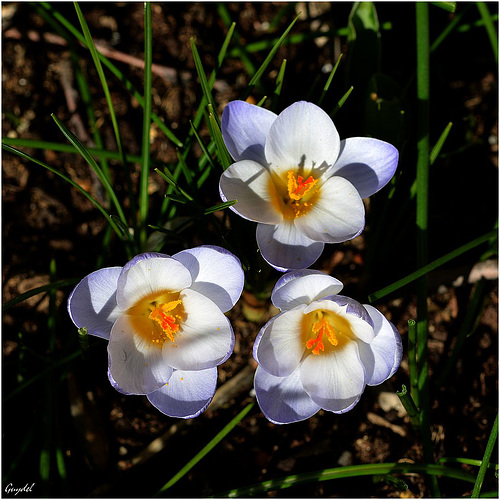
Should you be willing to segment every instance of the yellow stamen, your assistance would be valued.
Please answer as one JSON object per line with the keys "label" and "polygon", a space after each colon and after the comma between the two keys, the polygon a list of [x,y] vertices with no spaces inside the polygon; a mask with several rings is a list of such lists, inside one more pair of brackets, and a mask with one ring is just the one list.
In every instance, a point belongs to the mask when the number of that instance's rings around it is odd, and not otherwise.
{"label": "yellow stamen", "polygon": [[154,342],[159,343],[163,343],[167,338],[173,342],[174,340],[174,335],[179,329],[179,324],[176,323],[176,317],[167,313],[172,312],[181,302],[181,300],[175,300],[167,303],[164,303],[154,307],[148,317],[159,324],[162,330],[164,335],[160,335],[160,337],[152,340]]}
{"label": "yellow stamen", "polygon": [[311,175],[304,181],[304,177],[298,175],[296,179],[294,172],[290,170],[287,175],[288,181],[288,195],[291,200],[297,201],[302,199],[307,193],[311,192],[311,190],[315,185],[318,181],[318,179],[314,179]]}

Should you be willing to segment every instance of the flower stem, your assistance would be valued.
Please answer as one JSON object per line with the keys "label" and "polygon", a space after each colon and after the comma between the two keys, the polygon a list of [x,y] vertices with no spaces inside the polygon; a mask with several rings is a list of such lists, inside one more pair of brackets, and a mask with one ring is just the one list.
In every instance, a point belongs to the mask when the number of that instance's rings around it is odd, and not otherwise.
{"label": "flower stem", "polygon": [[[417,239],[417,267],[422,267],[428,263],[428,204],[429,158],[430,145],[429,136],[429,108],[430,88],[429,62],[430,54],[429,31],[429,20],[428,3],[419,1],[416,5],[417,82],[417,96],[418,100],[417,119],[417,188],[416,211]],[[428,284],[427,276],[423,276],[417,282],[417,336],[418,403],[420,410],[419,417],[424,459],[428,463],[434,463],[431,439],[429,411],[428,346],[428,315],[427,306]],[[432,496],[436,497],[440,496],[437,479],[433,476],[430,481]]]}

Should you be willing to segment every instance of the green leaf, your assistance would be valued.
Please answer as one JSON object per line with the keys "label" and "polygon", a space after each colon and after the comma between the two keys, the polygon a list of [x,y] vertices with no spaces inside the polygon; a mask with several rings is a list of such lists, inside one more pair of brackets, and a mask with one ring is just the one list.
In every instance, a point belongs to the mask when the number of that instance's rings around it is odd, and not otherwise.
{"label": "green leaf", "polygon": [[278,103],[283,83],[286,66],[286,58],[282,62],[276,81],[276,86],[274,92],[271,106],[271,110],[275,112],[278,108]]}
{"label": "green leaf", "polygon": [[368,298],[370,303],[380,299],[398,290],[404,286],[410,283],[434,270],[457,257],[497,236],[497,230],[494,230],[481,236],[437,259],[432,262],[392,284],[385,287],[372,294]]}
{"label": "green leaf", "polygon": [[255,74],[253,76],[250,81],[244,94],[243,101],[249,96],[252,91],[254,86],[258,83],[262,75],[267,68],[280,46],[285,39],[292,28],[300,16],[300,14],[295,17],[295,18],[289,26],[275,44],[266,58]]}
{"label": "green leaf", "polygon": [[222,210],[231,206],[238,202],[236,201],[238,200],[231,200],[233,201],[229,201],[219,204],[215,205],[209,208],[204,211],[204,215],[207,215],[217,211]]}
{"label": "green leaf", "polygon": [[432,5],[439,7],[446,11],[454,13],[456,9],[456,2],[431,2]]}
{"label": "green leaf", "polygon": [[235,417],[204,447],[176,474],[159,490],[158,494],[164,492],[180,480],[184,476],[203,458],[221,441],[225,438],[248,413],[251,410],[255,403],[250,403]]}
{"label": "green leaf", "polygon": [[113,228],[119,237],[123,239],[122,231],[120,230],[112,219],[110,215],[99,202],[80,186],[71,179],[54,168],[29,155],[14,148],[6,144],[2,144],[2,148],[7,151],[15,154],[21,157],[39,165],[54,173],[66,181],[74,187],[80,192],[102,213]]}
{"label": "green leaf", "polygon": [[231,165],[232,161],[230,156],[225,145],[222,134],[219,127],[218,121],[214,115],[213,109],[210,104],[208,107],[209,114],[208,117],[209,118],[208,123],[211,136],[215,143],[216,147],[217,154],[220,162],[224,171]]}
{"label": "green leaf", "polygon": [[337,69],[343,56],[342,52],[338,58],[336,63],[331,72],[324,87],[321,95],[318,101],[318,106],[322,106],[321,105],[326,94],[330,86]]}
{"label": "green leaf", "polygon": [[498,414],[497,414],[487,443],[486,448],[480,468],[475,482],[471,498],[479,498],[482,486],[486,472],[488,466],[497,440],[498,434]]}

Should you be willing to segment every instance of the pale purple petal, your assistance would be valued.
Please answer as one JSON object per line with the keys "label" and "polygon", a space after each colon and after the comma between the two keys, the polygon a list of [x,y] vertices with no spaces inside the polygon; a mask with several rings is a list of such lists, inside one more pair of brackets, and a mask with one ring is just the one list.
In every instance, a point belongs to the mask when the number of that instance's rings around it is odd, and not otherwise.
{"label": "pale purple petal", "polygon": [[138,261],[121,273],[118,282],[116,299],[120,308],[124,311],[137,304],[138,301],[146,297],[167,292],[176,292],[181,290],[190,286],[192,282],[191,274],[185,266],[178,261],[170,257],[150,257]]}
{"label": "pale purple petal", "polygon": [[295,219],[295,224],[298,230],[312,240],[328,243],[340,243],[354,238],[363,230],[365,222],[365,210],[363,202],[356,188],[348,181],[340,177],[335,176],[329,178],[318,190],[319,195],[307,213]]}
{"label": "pale purple petal", "polygon": [[127,262],[123,268],[122,272],[126,272],[131,267],[143,260],[159,257],[157,258],[167,258],[171,257],[167,254],[160,253],[156,252],[146,252],[137,255],[132,258],[131,260]]}
{"label": "pale purple petal", "polygon": [[307,269],[290,272],[282,276],[277,282],[272,292],[271,299],[274,305],[281,310],[288,310],[293,308],[300,304],[308,304],[329,295],[333,295],[338,293],[343,289],[343,284],[338,280],[321,271],[311,270]]}
{"label": "pale purple petal", "polygon": [[341,413],[351,408],[357,401],[364,390],[366,384],[364,368],[359,355],[357,341],[348,341],[339,349],[333,349],[318,355],[311,354],[305,358],[301,365],[301,381],[306,391],[313,401],[324,409],[337,413]]}
{"label": "pale purple petal", "polygon": [[257,162],[249,160],[244,160],[233,164],[221,175],[219,188],[222,200],[227,201],[238,200],[235,204],[230,206],[231,210],[248,220],[271,224],[279,224],[284,217],[280,208],[282,202],[277,193],[275,186],[267,169]]}
{"label": "pale purple petal", "polygon": [[257,242],[263,258],[272,266],[280,271],[285,271],[291,269],[303,269],[308,267],[314,263],[320,256],[324,247],[324,243],[311,240],[300,232],[294,225],[293,222],[285,221],[277,226],[261,224],[258,224],[256,233],[257,237]]}
{"label": "pale purple petal", "polygon": [[[322,297],[327,300],[334,302],[340,306],[346,306],[345,312],[350,315],[354,315],[363,320],[373,329],[374,325],[371,317],[364,305],[363,305],[354,299],[342,295],[335,294],[335,295]],[[370,335],[370,340],[373,339],[373,334]],[[363,339],[366,341],[369,339]]]}
{"label": "pale purple petal", "polygon": [[111,373],[111,371],[109,367],[111,363],[111,359],[108,353],[108,369],[107,371],[108,379],[113,388],[123,395],[131,395],[130,393],[123,390],[117,383],[114,379]]}
{"label": "pale purple petal", "polygon": [[360,343],[360,354],[366,369],[368,377],[367,385],[379,385],[393,375],[397,370],[401,362],[403,350],[401,338],[399,333],[392,323],[387,320],[384,315],[371,305],[364,305],[373,320],[376,337],[369,345]]}
{"label": "pale purple petal", "polygon": [[259,340],[256,357],[260,365],[269,373],[279,377],[283,377],[287,376],[294,371],[299,364],[303,356],[305,349],[305,343],[302,334],[302,327],[304,316],[305,305],[301,305],[296,308],[279,315],[273,321],[266,324],[264,328],[265,330]]}
{"label": "pale purple petal", "polygon": [[270,169],[283,177],[289,169],[298,172],[305,176],[312,175],[317,178],[324,174],[335,162],[338,156],[340,148],[340,138],[335,126],[327,113],[317,106],[311,103],[299,101],[286,108],[276,119],[270,128],[265,147],[266,158],[270,165]]}
{"label": "pale purple petal", "polygon": [[148,400],[159,410],[167,416],[187,419],[196,417],[204,411],[210,403],[214,395],[216,389],[217,375],[217,367],[198,371],[189,371],[175,370],[173,374],[166,385],[148,395]]}
{"label": "pale purple petal", "polygon": [[342,177],[350,181],[356,188],[359,192],[361,198],[367,198],[381,189],[388,183],[393,176],[397,167],[399,154],[397,149],[389,143],[373,138],[366,138],[354,137],[341,141],[340,152],[339,157],[330,174]]}
{"label": "pale purple petal", "polygon": [[116,294],[118,278],[122,269],[121,267],[112,267],[99,270],[92,273],[85,277],[74,289],[69,297],[67,306],[69,314],[74,324],[79,328],[86,327],[89,334],[106,339],[109,339],[110,332],[114,322],[121,313],[116,302]]}
{"label": "pale purple petal", "polygon": [[161,347],[156,347],[146,340],[145,334],[151,327],[151,321],[146,317],[135,317],[124,315],[118,318],[112,328],[108,347],[110,376],[124,392],[132,394],[148,394],[158,389],[169,380],[173,370],[164,360]]}
{"label": "pale purple petal", "polygon": [[163,346],[163,353],[165,361],[174,368],[180,370],[201,370],[215,367],[227,359],[232,352],[234,345],[234,335],[230,322],[217,305],[205,296],[191,289],[186,289],[181,292],[179,297],[185,312],[185,319],[179,322],[180,327],[174,338],[174,342],[166,342]]}
{"label": "pale purple petal", "polygon": [[268,420],[276,424],[285,424],[304,420],[315,414],[321,407],[313,402],[302,386],[300,379],[300,372],[298,368],[287,377],[276,377],[266,372],[263,368],[259,366],[256,371],[254,384],[257,400],[262,411]]}
{"label": "pale purple petal", "polygon": [[193,281],[190,288],[208,297],[219,306],[222,312],[226,312],[234,306],[241,294],[244,283],[244,274],[239,259],[230,252],[220,247],[207,245],[181,251],[172,257],[183,264],[190,272]]}
{"label": "pale purple petal", "polygon": [[235,161],[246,159],[256,161],[266,166],[266,161],[264,150],[267,135],[270,128],[277,116],[272,112],[258,106],[252,105],[244,101],[237,100],[229,103],[225,108],[222,115],[221,128],[222,133],[225,144],[229,152]]}

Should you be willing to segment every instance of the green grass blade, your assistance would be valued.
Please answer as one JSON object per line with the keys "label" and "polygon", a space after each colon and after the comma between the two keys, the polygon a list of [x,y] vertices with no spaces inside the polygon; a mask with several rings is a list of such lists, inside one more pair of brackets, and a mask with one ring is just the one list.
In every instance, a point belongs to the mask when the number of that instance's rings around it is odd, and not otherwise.
{"label": "green grass blade", "polygon": [[2,307],[2,311],[4,312],[16,305],[30,298],[39,294],[44,293],[48,291],[55,290],[68,286],[73,286],[77,284],[81,279],[66,279],[64,280],[59,280],[27,291],[4,303]]}
{"label": "green grass blade", "polygon": [[442,1],[444,2],[438,1],[440,2],[431,2],[432,5],[439,7],[446,11],[454,13],[456,9],[456,2],[448,2]]}
{"label": "green grass blade", "polygon": [[434,165],[433,164],[439,155],[440,152],[448,136],[452,126],[452,122],[449,122],[442,133],[435,145],[432,149],[429,157],[430,165]]}
{"label": "green grass blade", "polygon": [[220,442],[221,440],[225,438],[248,413],[251,410],[255,403],[250,403],[237,415],[199,452],[176,474],[159,490],[158,494],[160,494],[168,489],[181,479],[186,474]]}
{"label": "green grass blade", "polygon": [[331,112],[329,117],[333,118],[346,101],[353,90],[353,86],[352,85],[339,101]]}
{"label": "green grass blade", "polygon": [[[193,197],[179,186],[175,179],[175,176],[170,175],[170,173],[165,173],[158,169],[155,169],[155,172],[159,174],[167,183],[175,189],[189,201],[193,201]],[[171,193],[166,193],[169,194]]]}
{"label": "green grass blade", "polygon": [[488,7],[487,3],[483,2],[477,2],[476,5],[478,9],[485,26],[495,59],[495,60],[498,65],[498,37],[494,22]]}
{"label": "green grass blade", "polygon": [[144,8],[144,97],[143,117],[142,140],[142,153],[141,170],[139,184],[139,236],[140,248],[144,248],[147,240],[147,222],[149,206],[149,195],[148,191],[150,166],[150,141],[152,94],[152,31],[151,4],[145,1]]}
{"label": "green grass blade", "polygon": [[126,219],[124,213],[108,178],[103,173],[100,167],[84,145],[53,113],[52,117],[62,132],[84,158],[94,171],[98,177],[106,191],[118,214],[124,223],[126,224]]}
{"label": "green grass blade", "polygon": [[74,2],[75,9],[85,38],[87,47],[90,51],[93,60],[104,92],[108,107],[116,141],[118,150],[124,164],[125,164],[125,158],[123,154],[122,144],[113,104],[109,90],[105,74],[104,73],[97,49],[92,38],[88,25],[78,4],[78,2]]}
{"label": "green grass blade", "polygon": [[5,144],[1,144],[3,149],[35,163],[54,173],[69,183],[84,195],[105,217],[120,238],[124,239],[122,232],[117,226],[109,214],[99,202],[80,186],[71,179],[54,168],[29,155]]}
{"label": "green grass blade", "polygon": [[227,202],[221,203],[213,206],[209,208],[204,211],[204,215],[208,215],[212,213],[229,207],[237,203],[237,200],[233,200]]}
{"label": "green grass blade", "polygon": [[498,434],[498,415],[497,413],[487,444],[483,459],[476,479],[471,497],[472,498],[479,498],[486,471],[490,462],[491,456],[497,440]]}
{"label": "green grass blade", "polygon": [[300,16],[300,14],[295,17],[295,18],[283,34],[274,45],[270,52],[262,64],[259,68],[255,73],[251,79],[244,94],[243,101],[249,96],[252,91],[254,86],[258,83],[262,75],[267,68],[280,46],[285,39]]}
{"label": "green grass blade", "polygon": [[213,109],[209,104],[208,109],[209,113],[208,118],[208,123],[211,135],[215,143],[218,156],[220,162],[224,171],[233,163],[230,156],[225,145],[222,134],[219,127],[218,122],[214,115]]}
{"label": "green grass blade", "polygon": [[403,383],[401,391],[397,391],[396,393],[407,412],[415,431],[419,430],[418,410],[417,406],[410,393],[409,394],[406,387]]}
{"label": "green grass blade", "polygon": [[411,319],[408,322],[408,356],[409,372],[411,391],[411,395],[414,399],[417,406],[419,405],[418,376],[417,361],[417,339],[416,335],[417,329],[415,320]]}
{"label": "green grass blade", "polygon": [[[474,466],[480,467],[484,461],[460,457],[442,457],[437,460],[437,463],[441,464],[450,463],[464,464]],[[499,464],[490,462],[488,465],[488,468],[494,470],[499,471]]]}
{"label": "green grass blade", "polygon": [[[209,152],[207,148],[203,142],[192,122],[190,121],[191,128],[192,132],[193,133],[201,148],[205,158],[206,158],[210,165],[210,168],[215,170],[215,165]],[[200,187],[202,186],[198,186],[198,188]]]}
{"label": "green grass blade", "polygon": [[380,299],[388,295],[443,265],[466,252],[492,239],[497,237],[497,230],[493,230],[471,241],[441,257],[392,284],[372,294],[368,297],[370,303]]}
{"label": "green grass blade", "polygon": [[318,106],[321,106],[322,103],[330,86],[337,69],[343,56],[342,52],[336,62],[336,63],[331,72],[323,89],[320,97],[318,101]]}
{"label": "green grass blade", "polygon": [[[77,149],[70,144],[46,141],[32,139],[16,138],[10,138],[6,137],[2,139],[2,143],[10,146],[19,147],[24,147],[43,150],[49,150],[57,152],[62,152],[79,154]],[[88,152],[93,156],[111,160],[120,160],[120,156],[118,152],[110,151],[97,148],[87,148]],[[127,161],[133,163],[140,163],[141,157],[137,155],[126,154],[125,156]]]}
{"label": "green grass blade", "polygon": [[284,79],[285,72],[287,60],[285,58],[282,62],[276,81],[276,86],[274,91],[272,100],[271,109],[275,113],[278,109],[278,104]]}
{"label": "green grass blade", "polygon": [[[40,14],[45,17],[49,15],[58,22],[74,37],[88,49],[85,37],[62,15],[50,4],[46,2],[41,2],[34,6]],[[129,80],[111,61],[98,52],[98,56],[104,66],[116,77],[138,102],[141,107],[144,107],[144,101],[142,96],[135,88]],[[157,115],[153,113],[152,118],[159,128],[165,135],[168,138],[178,146],[181,147],[183,144],[163,122]]]}
{"label": "green grass blade", "polygon": [[250,486],[238,488],[217,494],[215,497],[229,497],[234,498],[248,496],[259,496],[263,493],[270,491],[281,490],[298,485],[351,477],[370,476],[385,474],[422,474],[432,476],[441,476],[461,480],[470,483],[474,483],[475,479],[472,475],[459,469],[433,464],[387,463],[381,463],[379,464],[368,464],[348,466],[322,470],[279,478],[274,479],[255,484]]}

